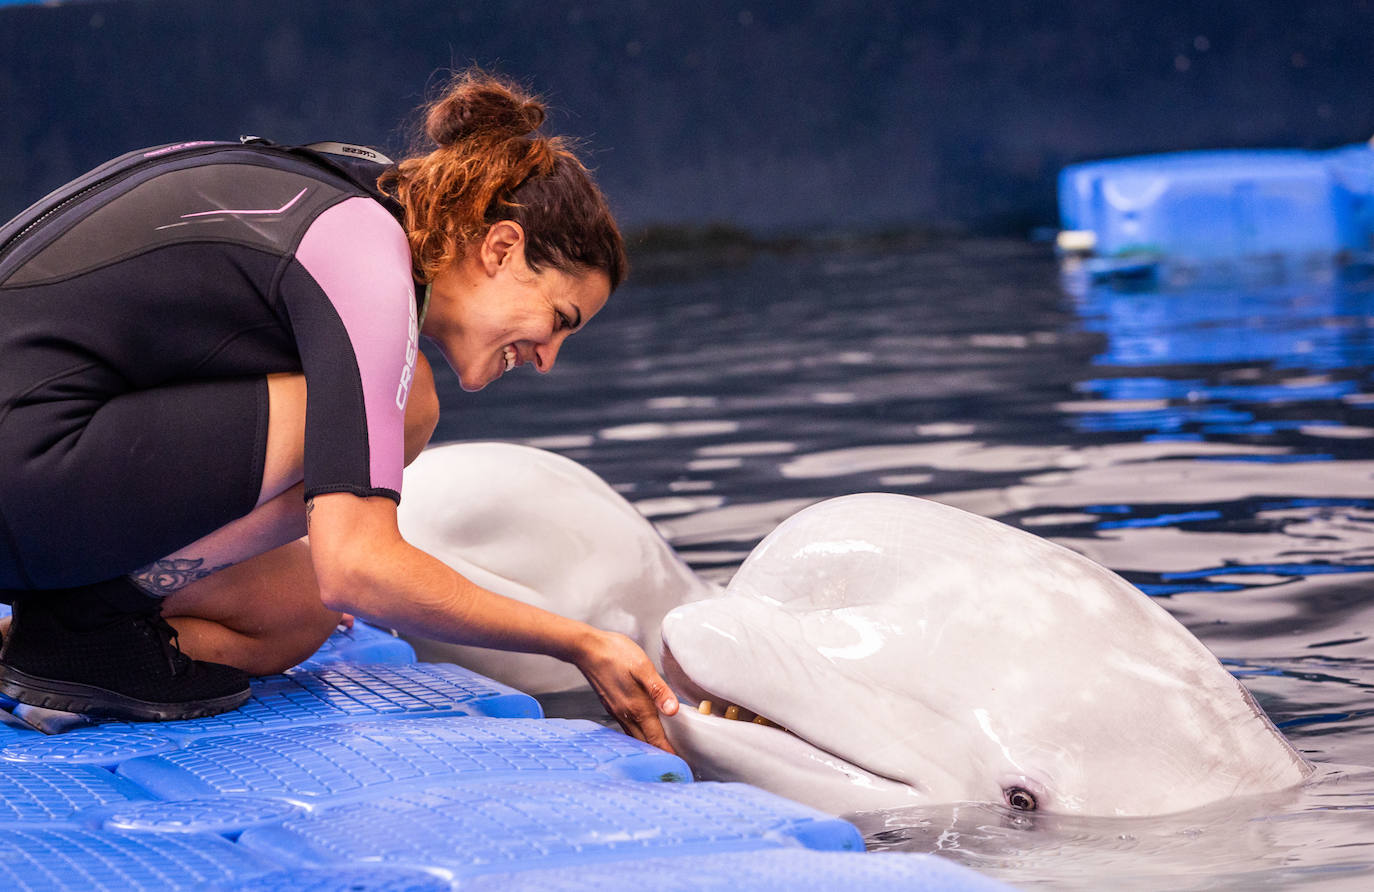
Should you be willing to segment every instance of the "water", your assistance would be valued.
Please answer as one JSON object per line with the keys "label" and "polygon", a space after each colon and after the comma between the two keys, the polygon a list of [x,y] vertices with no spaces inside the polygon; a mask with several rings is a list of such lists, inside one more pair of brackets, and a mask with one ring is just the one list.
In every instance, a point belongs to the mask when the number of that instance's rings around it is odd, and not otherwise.
{"label": "water", "polygon": [[[1068,545],[1113,568],[1154,596],[1227,663],[1319,771],[1304,788],[1272,797],[1239,799],[1185,815],[1132,820],[1060,818],[964,804],[854,816],[872,848],[935,852],[1021,886],[1155,888],[1367,888],[1374,883],[1374,508],[1374,291],[1366,281],[1258,282],[1239,289],[1177,287],[1169,295],[1065,285],[1046,249],[1014,242],[964,240],[921,243],[840,241],[753,251],[715,249],[651,256],[593,326],[570,341],[553,375],[514,374],[480,395],[465,395],[445,376],[440,439],[504,438],[552,448],[593,468],[640,508],[701,574],[724,583],[757,541],[797,508],[823,498],[873,489],[924,496],[1003,520]],[[547,704],[564,715],[588,712],[586,699]]]}

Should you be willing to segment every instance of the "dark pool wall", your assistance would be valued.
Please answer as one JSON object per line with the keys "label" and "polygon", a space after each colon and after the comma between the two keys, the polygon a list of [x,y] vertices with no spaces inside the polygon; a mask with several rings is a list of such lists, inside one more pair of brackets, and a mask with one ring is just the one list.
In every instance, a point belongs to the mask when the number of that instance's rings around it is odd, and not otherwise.
{"label": "dark pool wall", "polygon": [[7,218],[38,195],[117,152],[145,144],[252,132],[286,141],[337,138],[402,147],[398,118],[417,103],[434,69],[479,61],[526,79],[566,111],[556,125],[586,138],[605,186],[628,224],[720,222],[762,229],[935,224],[1014,232],[1055,219],[1053,179],[1062,164],[1093,157],[1177,148],[1274,145],[1325,148],[1374,135],[1374,4],[1361,0],[1231,0],[1143,3],[1138,0],[936,0],[908,3],[826,2],[552,2],[548,0],[348,2],[344,0],[245,0],[124,2],[0,8],[0,218]]}

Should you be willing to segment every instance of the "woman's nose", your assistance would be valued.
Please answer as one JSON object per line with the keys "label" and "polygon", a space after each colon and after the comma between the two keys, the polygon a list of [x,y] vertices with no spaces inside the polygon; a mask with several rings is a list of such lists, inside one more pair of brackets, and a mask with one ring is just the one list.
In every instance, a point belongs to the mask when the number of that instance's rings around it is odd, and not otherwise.
{"label": "woman's nose", "polygon": [[541,373],[546,373],[551,370],[554,365],[564,339],[562,335],[548,343],[535,346],[534,351],[536,369]]}

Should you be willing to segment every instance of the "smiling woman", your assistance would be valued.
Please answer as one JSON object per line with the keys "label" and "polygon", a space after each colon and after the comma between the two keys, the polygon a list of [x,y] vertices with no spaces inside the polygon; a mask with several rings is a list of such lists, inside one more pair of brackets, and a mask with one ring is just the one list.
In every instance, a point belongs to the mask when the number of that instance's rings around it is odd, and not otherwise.
{"label": "smiling woman", "polygon": [[621,236],[602,195],[586,169],[562,139],[537,133],[545,118],[544,106],[512,85],[475,71],[460,76],[427,110],[424,133],[435,149],[403,161],[383,175],[379,183],[403,205],[405,225],[418,277],[433,284],[426,335],[435,340],[467,390],[479,390],[504,371],[528,362],[545,372],[552,366],[563,340],[598,310],[626,275],[627,263]]}
{"label": "smiling woman", "polygon": [[558,138],[541,135],[544,106],[511,83],[476,71],[459,75],[425,111],[429,149],[395,165],[371,149],[334,143],[282,148],[263,140],[181,143],[125,154],[52,194],[0,230],[0,588],[16,609],[0,655],[0,691],[26,703],[133,719],[187,718],[231,709],[248,697],[247,674],[278,672],[314,651],[345,611],[396,628],[463,643],[549,654],[576,664],[630,734],[667,746],[657,714],[677,706],[644,653],[630,640],[502,598],[405,542],[396,526],[402,467],[424,447],[437,422],[438,398],[417,337],[431,338],[471,391],[522,364],[549,371],[564,341],[598,312],[627,273],[623,242],[606,203],[585,167]]}

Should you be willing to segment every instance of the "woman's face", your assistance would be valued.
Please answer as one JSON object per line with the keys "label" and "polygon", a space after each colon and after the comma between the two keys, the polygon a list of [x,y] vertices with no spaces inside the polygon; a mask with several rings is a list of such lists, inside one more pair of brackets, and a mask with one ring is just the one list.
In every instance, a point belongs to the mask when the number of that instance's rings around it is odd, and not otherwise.
{"label": "woman's face", "polygon": [[478,391],[510,370],[529,363],[542,373],[552,369],[564,340],[588,322],[605,305],[610,293],[609,276],[599,269],[572,274],[547,267],[535,273],[525,261],[523,232],[517,223],[497,222],[479,247],[434,280],[424,333],[436,342],[466,391]]}

